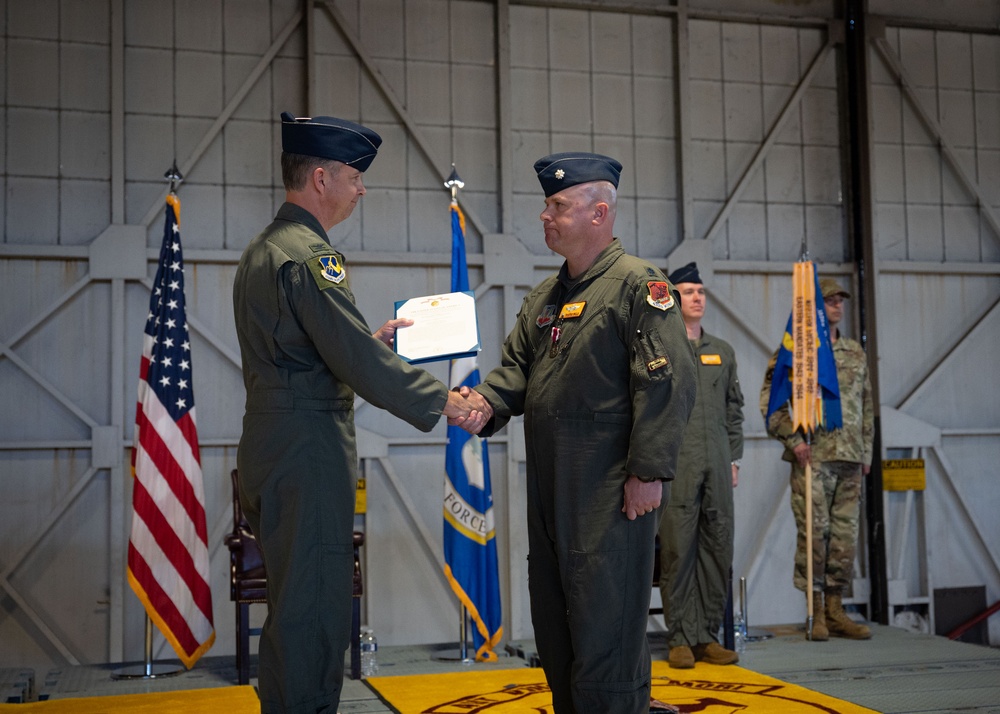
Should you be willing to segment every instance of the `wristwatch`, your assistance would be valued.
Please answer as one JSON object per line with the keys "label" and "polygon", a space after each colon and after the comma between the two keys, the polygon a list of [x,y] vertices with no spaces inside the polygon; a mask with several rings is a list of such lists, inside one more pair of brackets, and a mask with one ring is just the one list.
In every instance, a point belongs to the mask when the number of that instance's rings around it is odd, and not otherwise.
{"label": "wristwatch", "polygon": [[736,460],[732,460],[731,464],[735,466],[736,466],[738,470],[741,466],[741,459],[734,459]]}

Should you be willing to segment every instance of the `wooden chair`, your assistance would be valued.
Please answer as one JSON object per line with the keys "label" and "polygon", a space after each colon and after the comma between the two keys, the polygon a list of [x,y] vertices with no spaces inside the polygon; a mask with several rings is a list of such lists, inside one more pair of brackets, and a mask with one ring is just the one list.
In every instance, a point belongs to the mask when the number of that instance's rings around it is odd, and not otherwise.
{"label": "wooden chair", "polygon": [[[260,628],[250,628],[249,605],[257,603],[266,603],[266,590],[267,578],[262,554],[257,540],[251,530],[242,510],[239,498],[239,485],[237,468],[231,471],[233,494],[233,531],[224,538],[230,553],[230,599],[236,603],[236,631],[237,643],[236,660],[239,684],[249,684],[249,637],[260,635]],[[363,593],[362,575],[360,561],[360,548],[364,542],[363,532],[355,531],[353,535],[354,562],[351,637],[351,677],[358,680],[361,676],[360,653],[360,599]]]}

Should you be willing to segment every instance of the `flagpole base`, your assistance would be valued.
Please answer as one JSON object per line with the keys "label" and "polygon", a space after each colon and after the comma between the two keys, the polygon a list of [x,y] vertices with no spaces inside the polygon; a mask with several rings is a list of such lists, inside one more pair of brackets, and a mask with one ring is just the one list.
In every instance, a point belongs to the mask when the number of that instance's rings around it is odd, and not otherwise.
{"label": "flagpole base", "polygon": [[117,669],[112,672],[111,678],[115,680],[124,679],[151,679],[168,677],[177,675],[184,671],[184,667],[180,665],[149,663],[128,666]]}
{"label": "flagpole base", "polygon": [[754,642],[763,641],[774,637],[774,633],[770,631],[755,627],[751,627],[747,629],[746,642]]}
{"label": "flagpole base", "polygon": [[463,664],[471,664],[475,663],[474,657],[468,655],[468,650],[464,651],[461,648],[457,649],[448,649],[436,651],[431,655],[431,659],[435,661],[456,662]]}

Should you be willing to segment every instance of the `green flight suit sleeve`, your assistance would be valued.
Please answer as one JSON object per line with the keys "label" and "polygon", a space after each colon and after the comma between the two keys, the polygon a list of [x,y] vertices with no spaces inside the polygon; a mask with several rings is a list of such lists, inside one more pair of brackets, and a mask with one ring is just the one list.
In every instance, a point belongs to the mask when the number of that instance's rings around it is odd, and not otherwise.
{"label": "green flight suit sleeve", "polygon": [[633,297],[627,335],[631,337],[630,344],[631,361],[630,388],[632,400],[632,425],[626,471],[644,481],[672,480],[676,474],[677,458],[684,430],[693,407],[697,388],[696,358],[679,312],[679,295],[674,291],[674,304],[666,310],[657,309],[647,301],[647,286],[640,284]]}
{"label": "green flight suit sleeve", "polygon": [[346,286],[334,285],[320,289],[308,265],[288,263],[280,270],[281,289],[289,294],[295,317],[336,379],[348,385],[360,396],[375,406],[386,410],[422,431],[430,431],[439,420],[447,400],[447,387],[424,370],[409,365],[372,334]]}
{"label": "green flight suit sleeve", "polygon": [[737,460],[742,458],[744,446],[743,422],[744,418],[743,412],[744,398],[738,377],[737,364],[734,351],[730,351],[730,357],[732,366],[729,372],[729,381],[726,398],[726,424],[732,460]]}

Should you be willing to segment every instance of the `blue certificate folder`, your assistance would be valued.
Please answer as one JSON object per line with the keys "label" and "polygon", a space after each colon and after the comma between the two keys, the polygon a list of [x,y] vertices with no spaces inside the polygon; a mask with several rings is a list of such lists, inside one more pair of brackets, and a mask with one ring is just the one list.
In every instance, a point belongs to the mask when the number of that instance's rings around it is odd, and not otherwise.
{"label": "blue certificate folder", "polygon": [[416,364],[474,356],[481,350],[480,335],[474,294],[471,290],[413,298],[395,302],[395,318],[405,317],[414,320],[414,325],[397,329],[394,338],[394,349],[401,358],[412,364]]}

